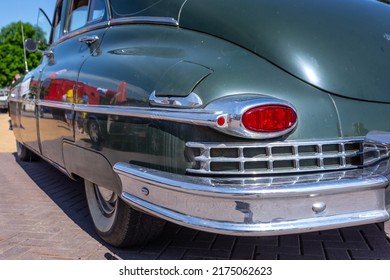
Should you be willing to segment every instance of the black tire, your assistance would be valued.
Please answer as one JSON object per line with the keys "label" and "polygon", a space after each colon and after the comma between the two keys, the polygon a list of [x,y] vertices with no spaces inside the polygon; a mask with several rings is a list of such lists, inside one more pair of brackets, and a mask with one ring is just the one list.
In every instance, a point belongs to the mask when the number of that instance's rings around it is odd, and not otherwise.
{"label": "black tire", "polygon": [[140,212],[132,208],[128,205],[116,194],[85,179],[85,188],[88,205],[95,228],[99,236],[110,245],[117,247],[127,247],[145,244],[153,240],[160,234],[164,227],[166,222],[162,220]]}
{"label": "black tire", "polygon": [[17,153],[18,158],[22,161],[26,161],[30,162],[35,161],[39,161],[40,159],[40,157],[25,146],[18,141],[16,141]]}
{"label": "black tire", "polygon": [[389,221],[385,221],[384,224],[384,231],[387,239],[390,241],[390,221],[388,220]]}

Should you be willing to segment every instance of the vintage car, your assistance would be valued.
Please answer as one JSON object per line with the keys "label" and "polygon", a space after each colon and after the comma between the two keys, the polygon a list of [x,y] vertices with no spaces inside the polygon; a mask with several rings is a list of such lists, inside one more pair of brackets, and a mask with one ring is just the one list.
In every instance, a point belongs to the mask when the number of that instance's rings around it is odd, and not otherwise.
{"label": "vintage car", "polygon": [[[115,246],[131,246],[148,242],[159,234],[167,221],[203,231],[240,236],[262,236],[298,233],[384,222],[384,234],[389,231],[390,191],[389,184],[390,104],[390,7],[386,1],[362,0],[212,0],[57,0],[52,24],[41,10],[39,18],[49,43],[40,65],[24,77],[12,90],[10,113],[20,160],[43,158],[72,178],[85,180],[86,195],[93,223],[102,239]],[[25,47],[34,52],[38,43],[27,39]]]}
{"label": "vintage car", "polygon": [[7,89],[0,89],[0,112],[5,111],[3,112],[7,112],[8,110],[8,106],[9,90]]}

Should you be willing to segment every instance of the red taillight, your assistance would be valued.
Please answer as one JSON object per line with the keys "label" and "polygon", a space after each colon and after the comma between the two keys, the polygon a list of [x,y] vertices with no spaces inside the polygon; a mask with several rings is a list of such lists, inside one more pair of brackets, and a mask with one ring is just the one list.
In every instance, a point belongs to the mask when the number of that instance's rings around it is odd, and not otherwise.
{"label": "red taillight", "polygon": [[247,130],[264,133],[280,132],[292,128],[295,124],[297,120],[297,116],[295,111],[291,107],[284,105],[264,105],[252,108],[245,112],[242,117],[242,123]]}

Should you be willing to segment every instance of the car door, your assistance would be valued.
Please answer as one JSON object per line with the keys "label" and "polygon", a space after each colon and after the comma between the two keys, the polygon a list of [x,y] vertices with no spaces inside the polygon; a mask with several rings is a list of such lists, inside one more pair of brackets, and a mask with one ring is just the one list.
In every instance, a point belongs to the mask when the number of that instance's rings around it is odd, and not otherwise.
{"label": "car door", "polygon": [[105,5],[99,6],[101,10],[94,10],[97,2],[102,2],[105,4],[104,0],[63,0],[57,2],[54,19],[54,26],[52,32],[52,39],[53,43],[50,49],[46,53],[48,64],[43,68],[40,86],[39,115],[38,113],[39,138],[42,155],[46,158],[61,166],[64,166],[63,158],[62,147],[64,141],[74,141],[75,134],[80,132],[77,124],[77,120],[73,110],[74,104],[78,102],[80,89],[77,81],[80,68],[83,63],[89,56],[93,54],[104,34],[107,24],[107,10]]}

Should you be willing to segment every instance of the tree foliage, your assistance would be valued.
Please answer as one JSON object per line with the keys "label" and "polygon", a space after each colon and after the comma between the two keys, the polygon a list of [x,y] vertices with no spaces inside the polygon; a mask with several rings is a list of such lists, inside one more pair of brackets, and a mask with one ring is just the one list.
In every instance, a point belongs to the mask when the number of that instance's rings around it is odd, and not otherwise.
{"label": "tree foliage", "polygon": [[[24,34],[24,39],[42,37],[42,32],[40,32],[29,23],[25,23],[19,22],[9,24],[1,29],[0,34],[0,88],[6,87],[10,86],[16,74],[24,75],[25,71],[25,67],[22,34],[22,25],[23,23]],[[40,52],[30,53],[26,52],[28,68],[31,69],[35,68],[40,62],[42,55]]]}

